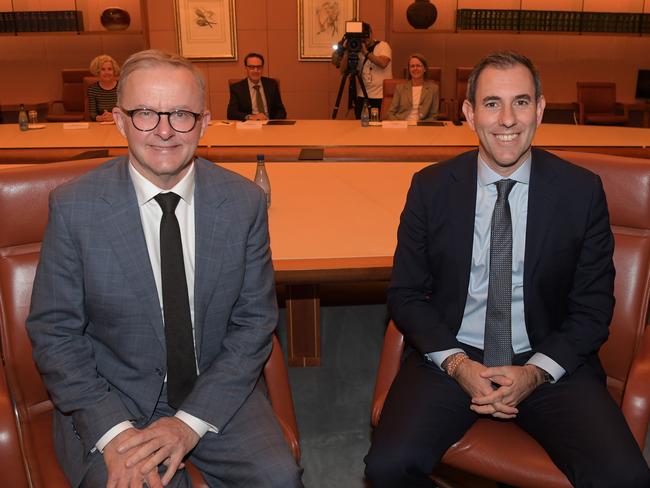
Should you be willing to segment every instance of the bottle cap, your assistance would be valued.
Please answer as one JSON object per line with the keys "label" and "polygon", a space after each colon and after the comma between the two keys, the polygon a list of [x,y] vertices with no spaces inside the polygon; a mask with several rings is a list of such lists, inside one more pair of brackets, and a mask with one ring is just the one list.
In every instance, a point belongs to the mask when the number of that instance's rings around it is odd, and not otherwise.
{"label": "bottle cap", "polygon": [[265,159],[264,154],[259,154],[258,153],[257,158],[258,161],[263,160]]}

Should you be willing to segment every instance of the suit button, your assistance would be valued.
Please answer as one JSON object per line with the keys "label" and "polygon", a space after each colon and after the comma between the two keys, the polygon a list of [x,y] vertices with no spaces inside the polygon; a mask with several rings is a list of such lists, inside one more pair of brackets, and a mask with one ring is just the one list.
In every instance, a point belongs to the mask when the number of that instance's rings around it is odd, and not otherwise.
{"label": "suit button", "polygon": [[163,375],[164,377],[164,373],[163,369],[159,368],[155,368],[157,369],[155,371],[157,375],[162,377]]}

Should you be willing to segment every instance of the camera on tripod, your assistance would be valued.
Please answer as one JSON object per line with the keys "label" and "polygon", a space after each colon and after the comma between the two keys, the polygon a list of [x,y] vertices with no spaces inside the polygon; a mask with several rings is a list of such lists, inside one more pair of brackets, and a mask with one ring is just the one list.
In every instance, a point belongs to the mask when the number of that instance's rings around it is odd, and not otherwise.
{"label": "camera on tripod", "polygon": [[362,44],[365,39],[369,39],[371,34],[371,29],[369,24],[361,21],[346,21],[346,31],[343,40],[347,40],[348,56],[352,53],[359,53],[361,50]]}
{"label": "camera on tripod", "polygon": [[358,63],[359,57],[364,41],[370,38],[371,32],[371,28],[369,24],[361,21],[346,21],[346,31],[340,42],[333,47],[335,49],[332,60],[338,68],[344,52],[347,52],[347,65],[344,70],[347,72],[356,71]]}

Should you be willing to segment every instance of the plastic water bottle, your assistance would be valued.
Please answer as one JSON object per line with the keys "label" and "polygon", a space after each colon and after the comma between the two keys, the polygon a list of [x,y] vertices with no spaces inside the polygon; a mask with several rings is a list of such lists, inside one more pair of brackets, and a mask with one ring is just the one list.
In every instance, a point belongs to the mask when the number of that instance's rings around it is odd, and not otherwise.
{"label": "plastic water bottle", "polygon": [[370,117],[368,106],[368,104],[366,100],[364,100],[363,107],[361,113],[361,126],[364,127],[369,127]]}
{"label": "plastic water bottle", "polygon": [[271,204],[271,187],[270,180],[265,167],[265,158],[263,154],[257,154],[257,164],[256,173],[254,178],[254,182],[263,190],[266,196],[267,208],[269,208]]}
{"label": "plastic water bottle", "polygon": [[27,131],[29,122],[28,119],[24,104],[21,104],[19,113],[18,118],[19,127],[21,131]]}

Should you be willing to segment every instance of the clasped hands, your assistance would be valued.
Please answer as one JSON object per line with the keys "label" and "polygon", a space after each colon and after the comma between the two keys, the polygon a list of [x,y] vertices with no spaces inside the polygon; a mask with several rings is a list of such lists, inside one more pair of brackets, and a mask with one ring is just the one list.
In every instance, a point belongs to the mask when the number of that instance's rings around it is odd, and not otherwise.
{"label": "clasped hands", "polygon": [[[121,433],[109,442],[104,449],[104,458],[108,472],[107,488],[142,488],[144,482],[150,488],[161,488],[169,483],[178,469],[184,468],[183,458],[199,441],[199,435],[181,420],[175,417],[163,417],[143,429],[131,428]],[[162,463],[167,469],[161,479],[157,469]]]}
{"label": "clasped hands", "polygon": [[112,112],[107,111],[105,110],[104,112],[96,117],[96,121],[99,122],[110,122],[114,120],[113,117]]}
{"label": "clasped hands", "polygon": [[454,377],[463,389],[471,398],[471,404],[470,409],[477,413],[504,419],[511,419],[517,416],[518,412],[517,405],[527,397],[538,386],[544,382],[543,373],[535,365],[487,367],[478,362],[467,359],[460,364],[455,371]]}

